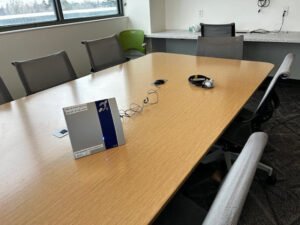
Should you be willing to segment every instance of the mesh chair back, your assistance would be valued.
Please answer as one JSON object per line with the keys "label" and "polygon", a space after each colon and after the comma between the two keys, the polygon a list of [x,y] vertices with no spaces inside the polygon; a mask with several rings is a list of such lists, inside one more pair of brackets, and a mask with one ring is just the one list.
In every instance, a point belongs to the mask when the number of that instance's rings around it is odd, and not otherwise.
{"label": "mesh chair back", "polygon": [[0,78],[0,104],[3,104],[9,102],[13,100],[8,90],[1,77]]}
{"label": "mesh chair back", "polygon": [[116,35],[102,39],[87,41],[83,41],[82,43],[86,46],[93,72],[99,71],[108,68],[125,62],[126,60],[123,54],[123,52]]}
{"label": "mesh chair back", "polygon": [[204,37],[217,37],[224,36],[231,37],[235,36],[235,23],[225,24],[208,24],[200,23],[201,29],[201,36]]}
{"label": "mesh chair back", "polygon": [[35,59],[30,59],[32,60],[14,62],[12,63],[16,68],[27,93],[27,95],[32,94],[63,83],[71,80],[76,79],[76,74],[67,55],[65,51],[62,51],[57,53],[47,56]]}
{"label": "mesh chair back", "polygon": [[243,43],[244,37],[242,36],[238,36],[236,37],[198,37],[197,48],[197,50],[196,55],[201,56],[215,57],[220,58],[241,59],[243,58]]}
{"label": "mesh chair back", "polygon": [[270,96],[277,81],[280,77],[284,78],[288,78],[290,76],[290,72],[291,66],[293,62],[294,58],[294,54],[292,53],[290,53],[286,55],[281,65],[272,79],[263,97],[255,111],[255,115],[256,114],[260,111],[259,110],[263,108],[264,104],[266,104],[267,100]]}
{"label": "mesh chair back", "polygon": [[144,31],[142,30],[126,30],[119,33],[119,41],[124,51],[133,50],[133,49],[145,54],[145,48],[143,47],[144,39]]}

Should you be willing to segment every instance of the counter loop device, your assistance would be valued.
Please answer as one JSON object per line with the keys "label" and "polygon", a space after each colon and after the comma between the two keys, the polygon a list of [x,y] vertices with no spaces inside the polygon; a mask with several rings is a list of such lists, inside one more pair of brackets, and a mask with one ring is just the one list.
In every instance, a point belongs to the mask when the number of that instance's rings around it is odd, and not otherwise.
{"label": "counter loop device", "polygon": [[89,155],[125,144],[123,129],[115,97],[93,102],[63,108],[65,118],[73,151],[74,157],[76,159]]}

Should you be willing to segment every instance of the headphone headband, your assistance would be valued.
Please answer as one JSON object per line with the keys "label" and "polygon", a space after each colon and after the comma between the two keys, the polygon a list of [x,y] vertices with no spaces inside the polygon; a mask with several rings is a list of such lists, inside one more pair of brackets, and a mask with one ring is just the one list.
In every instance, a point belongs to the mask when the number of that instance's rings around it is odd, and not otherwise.
{"label": "headphone headband", "polygon": [[191,75],[188,79],[188,81],[192,84],[196,86],[199,86],[203,88],[213,88],[214,86],[213,80],[206,76],[202,75]]}

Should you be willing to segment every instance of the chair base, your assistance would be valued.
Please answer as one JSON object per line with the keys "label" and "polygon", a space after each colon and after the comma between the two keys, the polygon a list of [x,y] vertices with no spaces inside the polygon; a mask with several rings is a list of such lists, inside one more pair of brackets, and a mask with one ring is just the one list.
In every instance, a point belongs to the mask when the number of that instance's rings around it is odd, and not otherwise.
{"label": "chair base", "polygon": [[[229,171],[232,165],[232,161],[234,161],[238,158],[239,154],[240,153],[236,153],[228,151],[224,151],[221,146],[214,146],[210,153],[201,161],[201,163],[206,164],[224,159],[225,159],[226,166],[228,171]],[[259,162],[257,168],[267,173],[268,177],[267,178],[267,183],[270,184],[275,184],[276,182],[276,177],[274,173],[273,168],[261,162]]]}

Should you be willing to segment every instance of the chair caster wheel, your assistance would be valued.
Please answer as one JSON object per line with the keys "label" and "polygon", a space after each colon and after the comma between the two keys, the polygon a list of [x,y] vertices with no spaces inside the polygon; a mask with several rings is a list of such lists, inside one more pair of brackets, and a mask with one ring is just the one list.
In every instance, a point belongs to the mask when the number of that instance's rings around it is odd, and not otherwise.
{"label": "chair caster wheel", "polygon": [[275,173],[271,174],[273,175],[267,177],[266,182],[267,184],[271,185],[275,185],[277,181],[277,178]]}

